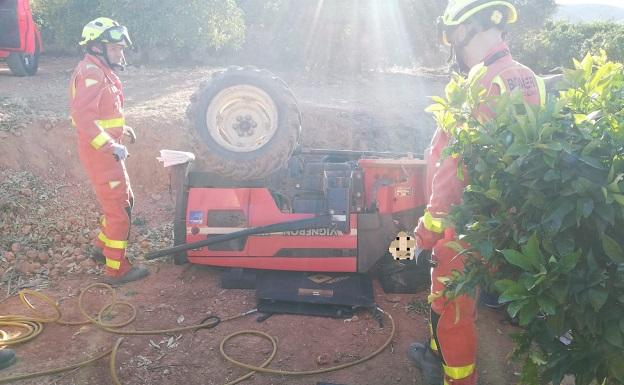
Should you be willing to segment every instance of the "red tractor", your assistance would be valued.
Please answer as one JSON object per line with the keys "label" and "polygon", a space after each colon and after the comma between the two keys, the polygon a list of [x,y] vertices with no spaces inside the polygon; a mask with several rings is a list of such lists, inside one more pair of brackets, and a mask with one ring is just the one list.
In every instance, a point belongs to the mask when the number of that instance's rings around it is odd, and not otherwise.
{"label": "red tractor", "polygon": [[[297,145],[301,128],[301,119],[295,98],[282,80],[265,70],[236,67],[216,74],[197,91],[187,112],[207,150],[200,157],[201,171],[184,167],[178,188],[174,226],[174,248],[153,252],[147,259],[173,254],[175,262],[227,267],[235,270],[308,272],[306,282],[313,286],[302,288],[302,279],[296,279],[294,301],[304,293],[335,293],[312,285],[324,280],[339,282],[337,278],[324,278],[330,273],[361,273],[380,272],[385,281],[384,287],[391,291],[404,292],[428,283],[428,266],[415,264],[412,232],[426,202],[424,194],[425,162],[408,154],[338,150],[302,149]],[[287,275],[270,277],[272,293],[286,290]],[[355,284],[355,292],[372,291],[360,283]],[[274,282],[282,282],[276,289]]]}
{"label": "red tractor", "polygon": [[31,76],[37,73],[40,53],[42,52],[42,42],[40,33],[33,19],[28,0],[0,0],[0,60],[6,61],[12,73],[18,76]]}

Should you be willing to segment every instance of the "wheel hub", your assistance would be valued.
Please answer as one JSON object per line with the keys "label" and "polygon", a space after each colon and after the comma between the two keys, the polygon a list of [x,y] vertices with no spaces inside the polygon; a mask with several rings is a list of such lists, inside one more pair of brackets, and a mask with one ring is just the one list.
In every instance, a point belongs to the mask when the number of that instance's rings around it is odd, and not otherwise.
{"label": "wheel hub", "polygon": [[249,115],[244,116],[240,116],[240,115],[236,117],[236,122],[232,127],[235,132],[241,137],[250,137],[254,135],[254,130],[258,125],[253,118]]}
{"label": "wheel hub", "polygon": [[222,147],[233,152],[251,152],[259,149],[271,140],[278,130],[278,110],[272,99],[266,92],[259,88],[251,85],[236,85],[222,90],[213,98],[206,111],[206,121],[210,136]]}

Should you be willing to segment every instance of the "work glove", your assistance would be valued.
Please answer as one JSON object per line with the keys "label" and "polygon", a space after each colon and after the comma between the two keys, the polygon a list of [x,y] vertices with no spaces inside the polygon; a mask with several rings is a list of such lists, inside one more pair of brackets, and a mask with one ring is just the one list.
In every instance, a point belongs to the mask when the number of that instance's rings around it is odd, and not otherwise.
{"label": "work glove", "polygon": [[136,142],[136,134],[133,128],[129,126],[125,125],[124,124],[123,131],[124,135],[127,135],[130,139],[130,143],[133,144]]}
{"label": "work glove", "polygon": [[117,161],[124,160],[129,156],[129,154],[127,148],[123,144],[117,143],[112,143],[111,146],[112,151],[113,155]]}

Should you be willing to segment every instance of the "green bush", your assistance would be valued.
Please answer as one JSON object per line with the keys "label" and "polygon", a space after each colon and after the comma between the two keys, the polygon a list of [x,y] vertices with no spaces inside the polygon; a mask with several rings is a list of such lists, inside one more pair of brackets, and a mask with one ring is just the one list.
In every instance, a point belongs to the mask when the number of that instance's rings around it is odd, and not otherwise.
{"label": "green bush", "polygon": [[180,56],[179,52],[190,53],[202,53],[239,48],[244,41],[245,29],[242,13],[233,0],[195,0],[189,1],[167,0],[111,0],[107,1],[93,0],[35,0],[32,4],[34,16],[41,26],[44,43],[48,50],[60,52],[76,52],[82,29],[87,22],[99,16],[110,17],[129,27],[131,37],[140,50],[148,54],[158,51],[159,56]]}
{"label": "green bush", "polygon": [[[227,56],[234,50],[241,52],[236,60],[242,63],[249,62],[262,66],[281,67],[333,73],[337,72],[357,74],[368,69],[416,65],[435,66],[443,64],[448,54],[447,49],[439,47],[435,21],[447,5],[445,0],[426,1],[416,0],[352,0],[330,1],[288,0],[196,0],[188,1],[166,0],[31,0],[35,17],[42,30],[45,46],[48,52],[69,53],[81,52],[77,46],[82,28],[88,21],[99,16],[108,16],[116,19],[129,27],[131,35],[143,53],[162,58],[196,57],[208,54],[214,57]],[[525,31],[541,27],[554,8],[554,0],[516,0],[520,19],[512,28],[510,35],[522,42]]]}
{"label": "green bush", "polygon": [[[443,64],[448,56],[448,48],[439,46],[435,20],[444,12],[446,1],[396,0],[391,1],[369,0],[352,0],[319,2],[304,0],[236,0],[244,13],[248,32],[244,50],[250,61],[259,61],[268,65],[288,65],[315,71],[339,72],[356,74],[366,70],[396,66],[411,66],[415,65],[436,66]],[[520,17],[519,22],[510,30],[511,36],[524,36],[526,31],[541,27],[547,18],[555,9],[554,0],[516,0]]]}
{"label": "green bush", "polygon": [[[330,1],[286,0],[237,0],[237,4],[244,11],[247,30],[244,50],[245,60],[268,66],[284,66],[318,72],[358,74],[366,70],[399,66],[438,66],[444,64],[449,54],[448,48],[439,46],[435,20],[444,12],[447,0],[352,0]],[[532,34],[534,29],[542,27],[545,21],[554,11],[556,6],[554,0],[514,0],[520,16],[518,23],[511,27],[510,35],[522,40],[528,30]]]}
{"label": "green bush", "polygon": [[62,53],[75,53],[80,51],[77,45],[80,40],[82,28],[88,21],[100,15],[97,12],[100,2],[97,0],[31,0],[31,6],[33,15],[40,28],[43,40],[44,49],[49,52]]}
{"label": "green bush", "polygon": [[435,55],[435,17],[441,12],[441,8],[411,0],[383,1],[376,0],[350,1],[331,1],[319,2],[304,0],[279,1],[239,0],[239,5],[243,9],[248,30],[245,48],[249,60],[273,66],[289,66],[315,72],[342,73],[358,74],[365,70],[396,65],[409,65],[421,61],[423,57]]}
{"label": "green bush", "polygon": [[451,217],[461,238],[472,246],[470,250],[463,250],[467,259],[465,275],[457,273],[447,292],[451,296],[463,292],[475,293],[476,287],[495,289],[511,317],[517,317],[523,330],[515,335],[516,355],[525,362],[521,379],[526,384],[560,383],[565,374],[575,375],[577,385],[624,383],[624,195],[624,76],[622,64],[607,61],[604,51],[600,56],[587,56],[573,68],[565,71],[565,90],[542,107],[525,105],[518,94],[503,95],[495,101],[496,119],[482,123],[472,117],[472,113],[484,100],[484,91],[476,85],[456,77],[446,89],[446,99],[438,98],[430,108],[440,125],[450,132],[455,141],[446,154],[460,154],[467,167],[469,183],[464,192],[462,205],[453,208]]}
{"label": "green bush", "polygon": [[619,23],[603,22],[573,24],[568,22],[547,23],[545,28],[523,35],[521,39],[513,40],[514,53],[520,61],[537,71],[544,72],[552,70],[558,67],[566,67],[570,65],[570,60],[580,52],[590,52],[597,55],[601,49],[606,51],[608,56],[614,61],[624,61],[624,24]]}

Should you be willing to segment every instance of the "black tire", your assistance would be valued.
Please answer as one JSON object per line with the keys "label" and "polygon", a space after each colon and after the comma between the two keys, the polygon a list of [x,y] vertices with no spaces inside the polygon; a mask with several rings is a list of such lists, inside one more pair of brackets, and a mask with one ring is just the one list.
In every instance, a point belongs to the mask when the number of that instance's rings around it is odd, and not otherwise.
{"label": "black tire", "polygon": [[[231,67],[226,70],[213,74],[210,80],[203,82],[198,91],[193,94],[187,113],[199,136],[207,147],[201,157],[208,169],[231,179],[240,180],[258,179],[266,177],[286,165],[299,140],[301,128],[301,118],[295,97],[284,82],[272,73],[252,67]],[[233,150],[222,143],[228,139],[222,139],[213,135],[222,135],[223,128],[230,134],[243,136],[234,125],[223,122],[231,122],[235,113],[230,113],[228,121],[219,112],[224,128],[209,127],[208,118],[209,108],[215,109],[223,98],[221,91],[234,92],[244,87],[253,92],[260,90],[266,94],[272,103],[269,107],[274,109],[273,114],[278,117],[272,120],[268,113],[266,117],[273,131],[266,141],[251,150]],[[243,111],[239,107],[261,105],[247,102],[250,98],[237,98],[233,103],[225,104],[235,112]],[[244,119],[253,123],[253,128],[245,127],[250,136],[261,132],[251,115],[246,115]],[[238,115],[236,119],[243,119],[242,115]]]}
{"label": "black tire", "polygon": [[10,70],[14,75],[19,76],[31,76],[35,75],[38,69],[39,58],[39,54],[38,49],[33,55],[29,55],[25,53],[15,52],[10,53],[6,60]]}

